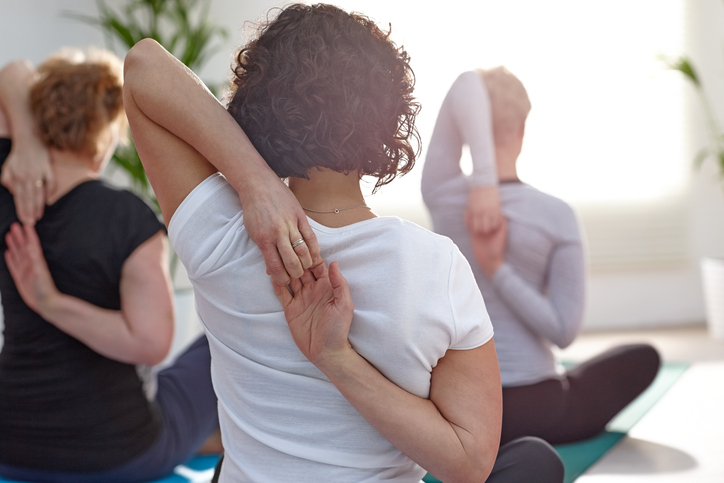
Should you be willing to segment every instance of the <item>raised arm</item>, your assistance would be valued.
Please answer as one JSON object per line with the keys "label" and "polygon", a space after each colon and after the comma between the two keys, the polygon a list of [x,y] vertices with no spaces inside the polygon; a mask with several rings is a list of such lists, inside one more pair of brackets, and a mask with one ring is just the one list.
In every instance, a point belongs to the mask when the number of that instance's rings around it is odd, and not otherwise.
{"label": "raised arm", "polygon": [[498,181],[497,176],[490,101],[484,83],[478,73],[470,71],[460,75],[452,85],[442,104],[428,149],[423,173],[422,190],[427,199],[435,200],[437,190],[444,189],[445,184],[450,178],[462,176],[460,165],[463,145],[468,145],[473,163],[473,171],[469,178],[470,189],[466,221],[469,231],[486,233],[497,227],[500,221],[500,205],[497,185]]}
{"label": "raised arm", "polygon": [[96,352],[109,358],[130,364],[156,364],[162,361],[169,351],[173,334],[174,313],[171,287],[167,263],[168,258],[167,241],[164,233],[160,231],[134,250],[123,264],[120,283],[121,311],[111,310],[99,307],[81,299],[59,292],[52,278],[34,227],[14,223],[6,236],[7,249],[5,256],[8,268],[22,299],[30,308],[59,329],[82,342]]}
{"label": "raised arm", "polygon": [[37,135],[30,110],[29,94],[30,88],[36,77],[36,70],[28,61],[16,61],[8,64],[0,70],[0,106],[5,113],[7,126],[7,135],[13,139],[12,150],[3,166],[0,181],[13,195],[18,216],[22,223],[32,225],[43,216],[46,198],[51,195],[55,188],[55,179],[47,149]]}
{"label": "raised arm", "polygon": [[[302,275],[303,269],[311,267],[319,256],[319,248],[314,234],[301,207],[294,196],[266,164],[236,122],[196,76],[155,41],[147,39],[138,43],[127,54],[124,67],[124,102],[134,141],[158,200],[167,225],[179,205],[198,184],[218,169],[238,192],[244,211],[244,223],[251,237],[263,252],[268,272],[276,284],[284,284]],[[291,244],[301,238],[307,242],[293,249]]]}
{"label": "raised arm", "polygon": [[323,263],[291,284],[291,294],[286,287],[274,286],[283,308],[295,342],[305,356],[322,371],[349,402],[374,428],[408,457],[445,482],[485,482],[493,466],[499,444],[502,406],[499,370],[493,340],[472,350],[449,350],[433,369],[429,399],[421,398],[402,389],[390,381],[352,348],[347,338],[354,308],[348,285],[334,262],[328,270]]}

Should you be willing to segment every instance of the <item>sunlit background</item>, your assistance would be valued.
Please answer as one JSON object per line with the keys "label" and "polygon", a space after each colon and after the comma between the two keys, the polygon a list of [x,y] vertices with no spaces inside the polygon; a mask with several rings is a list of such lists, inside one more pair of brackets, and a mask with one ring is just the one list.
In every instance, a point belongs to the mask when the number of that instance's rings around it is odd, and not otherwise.
{"label": "sunlit background", "polygon": [[[669,70],[659,56],[680,54],[684,49],[684,0],[652,0],[592,2],[569,0],[446,1],[445,8],[410,8],[411,2],[367,0],[341,0],[340,4],[366,13],[381,23],[392,23],[393,38],[408,49],[418,81],[417,91],[424,108],[418,124],[425,143],[429,140],[436,114],[446,91],[460,72],[478,67],[505,65],[525,83],[533,106],[528,123],[524,149],[520,159],[520,174],[527,182],[573,202],[594,202],[650,200],[677,194],[684,188],[689,171],[684,150],[683,95],[685,84]],[[386,202],[408,202],[419,199],[419,170],[405,182],[384,191]]]}
{"label": "sunlit background", "polygon": [[[700,110],[690,85],[676,72],[669,70],[661,57],[690,54],[698,66],[720,115],[724,114],[724,3],[719,0],[610,0],[603,2],[572,0],[450,0],[435,3],[393,0],[341,0],[334,2],[344,8],[365,13],[384,27],[392,24],[392,38],[410,53],[417,80],[417,96],[423,107],[418,122],[423,151],[417,168],[367,200],[379,214],[397,214],[429,227],[429,221],[419,192],[420,172],[437,113],[448,88],[462,71],[505,64],[526,86],[533,104],[519,165],[521,179],[573,204],[580,214],[587,236],[590,270],[586,327],[595,329],[697,324],[704,321],[703,300],[698,270],[699,257],[706,255],[724,256],[724,199],[713,162],[707,162],[699,172],[692,168],[692,160],[706,141]],[[61,46],[106,45],[100,31],[62,16],[69,10],[95,14],[96,0],[0,0],[0,64],[21,56],[37,63]],[[270,0],[211,0],[210,21],[227,29],[231,35],[200,73],[203,79],[217,84],[227,78],[234,49],[244,41],[245,24],[262,18],[270,8],[284,3]],[[126,0],[106,0],[111,5],[123,5]]]}

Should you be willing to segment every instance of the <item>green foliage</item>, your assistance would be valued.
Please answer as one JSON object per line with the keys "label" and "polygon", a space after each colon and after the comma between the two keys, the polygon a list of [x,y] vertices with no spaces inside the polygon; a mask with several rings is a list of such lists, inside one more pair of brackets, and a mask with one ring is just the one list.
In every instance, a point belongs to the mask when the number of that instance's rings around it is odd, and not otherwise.
{"label": "green foliage", "polygon": [[719,176],[724,179],[724,133],[722,133],[712,108],[711,103],[691,60],[687,56],[682,56],[677,58],[663,58],[664,62],[672,69],[680,72],[690,81],[695,89],[704,111],[707,127],[709,141],[708,146],[699,151],[694,160],[695,167],[700,167],[705,159],[713,157],[719,167]]}
{"label": "green foliage", "polygon": [[[118,47],[119,42],[123,53],[144,38],[152,38],[162,45],[193,71],[198,72],[209,59],[221,46],[219,41],[228,38],[228,31],[209,22],[208,17],[210,0],[125,0],[122,6],[110,7],[106,0],[96,0],[98,13],[97,17],[75,12],[65,12],[65,16],[100,28],[105,36],[110,48]],[[111,169],[121,169],[128,175],[134,192],[148,201],[158,210],[158,205],[133,142],[126,146],[118,147],[112,159]]]}

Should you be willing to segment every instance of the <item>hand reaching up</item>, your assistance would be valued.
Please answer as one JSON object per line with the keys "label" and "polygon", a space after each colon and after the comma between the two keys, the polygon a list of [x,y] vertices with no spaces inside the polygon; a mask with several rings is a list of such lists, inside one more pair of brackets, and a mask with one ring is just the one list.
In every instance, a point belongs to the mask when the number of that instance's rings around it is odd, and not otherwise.
{"label": "hand reaching up", "polygon": [[324,367],[333,365],[336,361],[337,356],[351,349],[348,336],[354,309],[347,281],[342,275],[336,262],[332,263],[329,268],[323,262],[310,270],[306,270],[301,278],[292,280],[289,287],[274,284],[275,291],[284,309],[285,316],[296,345],[309,360],[324,372]]}

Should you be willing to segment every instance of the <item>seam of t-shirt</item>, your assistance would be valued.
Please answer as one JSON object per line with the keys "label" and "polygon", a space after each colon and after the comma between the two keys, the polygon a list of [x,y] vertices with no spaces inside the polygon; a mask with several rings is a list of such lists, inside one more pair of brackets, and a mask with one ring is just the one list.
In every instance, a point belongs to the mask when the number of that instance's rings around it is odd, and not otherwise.
{"label": "seam of t-shirt", "polygon": [[454,249],[449,250],[449,259],[448,282],[447,281],[448,289],[448,303],[450,311],[452,318],[452,322],[454,339],[451,345],[452,346],[456,345],[458,341],[458,328],[457,319],[451,298],[452,280],[452,273],[454,265]]}

